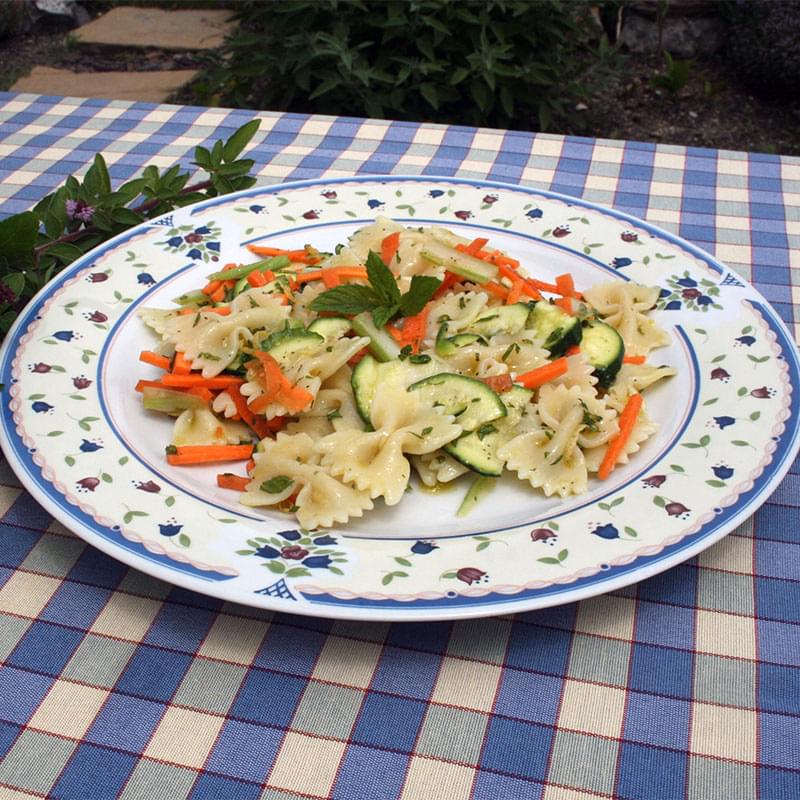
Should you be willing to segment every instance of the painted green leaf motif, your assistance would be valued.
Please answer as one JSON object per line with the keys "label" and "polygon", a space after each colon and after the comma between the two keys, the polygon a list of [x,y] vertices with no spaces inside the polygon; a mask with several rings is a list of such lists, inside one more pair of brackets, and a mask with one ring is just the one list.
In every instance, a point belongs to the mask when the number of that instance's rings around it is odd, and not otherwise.
{"label": "painted green leaf motif", "polygon": [[112,483],[113,479],[111,475],[107,473],[103,472],[101,475],[101,480],[104,482],[108,483]]}
{"label": "painted green leaf motif", "polygon": [[663,508],[667,505],[667,500],[663,497],[658,495],[653,498],[653,503],[659,507]]}
{"label": "painted green leaf motif", "polygon": [[184,547],[189,547],[191,543],[190,537],[185,534],[181,533],[178,537],[178,544]]}
{"label": "painted green leaf motif", "polygon": [[55,437],[59,436],[63,434],[63,431],[52,431],[48,433],[47,434],[48,437]]}
{"label": "painted green leaf motif", "polygon": [[685,470],[682,466],[673,464],[674,465],[670,465],[671,470],[678,473],[683,473],[686,471]]}
{"label": "painted green leaf motif", "polygon": [[732,440],[731,444],[738,447],[747,447],[751,445],[747,442],[742,440]]}
{"label": "painted green leaf motif", "polygon": [[75,464],[75,460],[72,456],[66,455],[64,461],[65,459],[65,463],[69,466],[73,466]]}
{"label": "painted green leaf motif", "polygon": [[246,556],[253,555],[255,551],[247,549],[242,549],[244,550],[238,550],[234,552],[239,555]]}
{"label": "painted green leaf motif", "polygon": [[712,359],[711,363],[718,363],[724,360],[725,360],[726,356],[727,355],[723,354]]}
{"label": "painted green leaf motif", "polygon": [[479,552],[484,550],[490,546],[491,542],[487,541],[486,541],[479,543],[476,548],[476,551]]}
{"label": "painted green leaf motif", "polygon": [[722,481],[714,479],[709,479],[711,480],[706,480],[706,484],[715,488],[723,488],[727,485]]}
{"label": "painted green leaf motif", "polygon": [[636,530],[631,527],[625,525],[624,529],[625,533],[634,538],[638,538],[638,534]]}
{"label": "painted green leaf motif", "polygon": [[171,507],[174,505],[175,501],[175,497],[173,496],[169,496],[165,498],[165,504],[167,507]]}
{"label": "painted green leaf motif", "polygon": [[613,500],[610,504],[611,508],[618,506],[624,502],[624,497],[620,497]]}
{"label": "painted green leaf motif", "polygon": [[705,406],[709,406],[714,404],[718,402],[718,398],[711,398],[703,403],[702,405]]}
{"label": "painted green leaf motif", "polygon": [[277,574],[281,574],[285,572],[285,565],[281,562],[273,560],[268,561],[264,565],[272,572]]}
{"label": "painted green leaf motif", "polygon": [[391,583],[394,577],[394,573],[389,573],[383,576],[381,583],[385,586]]}
{"label": "painted green leaf motif", "polygon": [[399,565],[407,567],[411,567],[412,565],[411,561],[405,558],[399,557],[395,557],[394,559]]}
{"label": "painted green leaf motif", "polygon": [[292,567],[286,571],[286,577],[292,578],[296,577],[307,576],[311,575],[310,571],[304,567]]}
{"label": "painted green leaf motif", "polygon": [[337,575],[344,575],[343,571],[337,567],[331,566],[328,567],[329,572],[333,573]]}
{"label": "painted green leaf motif", "polygon": [[740,387],[737,392],[737,394],[740,398],[748,393],[748,389],[745,387]]}
{"label": "painted green leaf motif", "polygon": [[706,447],[710,442],[710,436],[708,435],[704,435],[700,438],[699,442],[702,447]]}
{"label": "painted green leaf motif", "polygon": [[561,562],[556,558],[550,557],[538,558],[537,561],[543,563],[551,565],[560,565]]}
{"label": "painted green leaf motif", "polygon": [[118,465],[123,466],[128,463],[129,459],[127,456],[122,456],[118,461]]}
{"label": "painted green leaf motif", "polygon": [[749,417],[751,421],[757,421],[760,417],[761,415],[759,411],[754,411],[756,412],[751,413]]}
{"label": "painted green leaf motif", "polygon": [[563,562],[566,558],[568,555],[568,551],[567,549],[563,549],[558,553],[557,558],[559,562]]}

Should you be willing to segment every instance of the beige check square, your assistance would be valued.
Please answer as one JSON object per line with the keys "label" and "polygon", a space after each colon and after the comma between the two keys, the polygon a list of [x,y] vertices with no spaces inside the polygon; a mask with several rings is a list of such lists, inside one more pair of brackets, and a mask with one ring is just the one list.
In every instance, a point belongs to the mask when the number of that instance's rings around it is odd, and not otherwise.
{"label": "beige check square", "polygon": [[4,516],[12,505],[21,494],[21,490],[15,487],[0,485],[0,516]]}
{"label": "beige check square", "polygon": [[215,620],[198,651],[201,656],[223,660],[245,665],[251,665],[267,631],[269,623],[258,620],[231,616],[226,614],[219,614]]}
{"label": "beige check square", "polygon": [[475,772],[474,768],[449,763],[417,756],[412,756],[400,800],[450,800],[469,800]]}
{"label": "beige check square", "polygon": [[690,745],[690,752],[698,754],[755,763],[757,757],[757,715],[755,711],[737,708],[726,707],[705,703],[695,703],[693,711]]}
{"label": "beige check square", "polygon": [[753,618],[712,611],[698,610],[696,618],[696,651],[718,655],[756,660],[756,633],[755,622]]}
{"label": "beige check square", "polygon": [[0,589],[0,611],[6,611],[20,616],[35,617],[39,614],[61,584],[61,581],[55,578],[24,572],[17,570]]}
{"label": "beige check square", "polygon": [[439,673],[431,698],[432,702],[467,708],[486,712],[491,710],[502,671],[500,666],[487,664],[446,656],[442,660]]}
{"label": "beige check square", "polygon": [[329,635],[323,647],[311,677],[321,680],[359,688],[367,688],[372,680],[381,651],[381,647],[378,643],[358,641]]}
{"label": "beige check square", "polygon": [[161,601],[131,595],[121,592],[117,592],[112,595],[92,626],[91,631],[96,633],[136,642],[140,642],[148,631],[155,617],[162,605]]}
{"label": "beige check square", "polygon": [[566,678],[557,726],[562,729],[566,728],[583,733],[597,734],[608,737],[618,737],[621,731],[625,704],[625,691],[621,689],[591,684]]}
{"label": "beige check square", "polygon": [[599,795],[593,792],[586,792],[575,789],[570,789],[559,786],[547,785],[541,800],[597,800],[601,797],[609,797],[609,795]]}
{"label": "beige check square", "polygon": [[167,709],[145,750],[143,755],[188,767],[199,768],[203,766],[224,722],[224,718],[186,709],[172,707]]}
{"label": "beige check square", "polygon": [[286,736],[274,764],[268,780],[268,786],[321,797],[328,797],[346,746],[344,742],[326,740],[290,731]]}
{"label": "beige check square", "polygon": [[52,686],[30,721],[30,727],[61,736],[77,739],[82,737],[93,721],[108,695],[110,691],[85,686],[59,679]]}
{"label": "beige check square", "polygon": [[605,595],[579,602],[575,628],[580,632],[629,641],[634,638],[634,620],[636,603],[633,598]]}
{"label": "beige check square", "polygon": [[698,562],[701,567],[714,567],[723,568],[729,571],[748,575],[752,575],[754,570],[753,557],[753,519],[751,518],[736,528],[732,535],[727,536],[711,547],[698,555]]}

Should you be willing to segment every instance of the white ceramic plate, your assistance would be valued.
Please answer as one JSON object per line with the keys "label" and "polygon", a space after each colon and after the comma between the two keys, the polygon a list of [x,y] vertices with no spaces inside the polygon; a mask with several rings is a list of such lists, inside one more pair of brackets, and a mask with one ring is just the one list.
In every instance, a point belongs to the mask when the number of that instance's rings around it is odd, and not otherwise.
{"label": "white ceramic plate", "polygon": [[[260,188],[191,206],[129,231],[83,257],[51,282],[24,311],[7,337],[0,358],[3,383],[2,444],[7,457],[27,489],[56,518],[99,549],[147,573],[197,591],[241,603],[308,615],[377,620],[432,620],[508,613],[570,602],[634,583],[688,559],[726,534],[764,502],[789,467],[798,449],[798,358],[788,330],[758,292],[709,255],[674,236],[628,216],[568,197],[499,184],[444,178],[366,177]],[[290,515],[238,507],[235,494],[215,487],[216,467],[170,468],[163,459],[171,422],[143,412],[133,384],[156,371],[136,361],[138,351],[155,343],[135,312],[143,306],[169,307],[169,299],[198,286],[217,263],[252,260],[244,244],[263,240],[273,246],[330,249],[380,213],[408,224],[443,224],[466,236],[485,236],[543,280],[569,270],[580,289],[608,279],[633,280],[663,288],[655,318],[672,333],[673,343],[650,358],[677,367],[678,375],[647,392],[648,410],[661,429],[632,460],[604,482],[591,481],[589,494],[568,500],[548,499],[516,479],[507,479],[465,519],[454,516],[468,481],[441,495],[415,489],[395,508],[381,506],[344,528],[314,533],[298,531]]]}

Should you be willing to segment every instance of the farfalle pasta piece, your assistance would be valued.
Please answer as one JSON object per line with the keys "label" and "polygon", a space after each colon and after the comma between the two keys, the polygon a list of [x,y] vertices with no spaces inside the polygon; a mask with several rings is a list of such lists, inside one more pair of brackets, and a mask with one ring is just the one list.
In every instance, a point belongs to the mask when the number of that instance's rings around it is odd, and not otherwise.
{"label": "farfalle pasta piece", "polygon": [[[631,456],[639,451],[644,442],[658,430],[659,425],[649,418],[643,405],[640,411],[635,424],[615,464],[627,464]],[[585,450],[586,468],[591,472],[598,472],[608,445],[602,446]]]}
{"label": "farfalle pasta piece", "polygon": [[621,411],[628,397],[635,392],[640,392],[663,379],[678,374],[674,368],[667,366],[653,366],[645,364],[623,364],[617,376],[608,393],[614,402],[617,409]]}
{"label": "farfalle pasta piece", "polygon": [[432,345],[442,324],[447,322],[447,335],[451,336],[462,332],[469,327],[486,308],[489,299],[487,294],[483,292],[468,291],[459,294],[449,293],[431,303],[428,315],[425,342]]}
{"label": "farfalle pasta piece", "polygon": [[645,355],[653,349],[670,343],[670,336],[645,314],[656,304],[659,293],[659,287],[648,287],[637,284],[616,281],[596,285],[584,291],[584,297],[600,314],[605,322],[615,328],[620,334],[625,344],[626,352],[630,355]]}
{"label": "farfalle pasta piece", "polygon": [[251,480],[240,499],[243,504],[252,507],[278,505],[293,496],[298,522],[305,528],[311,530],[346,522],[349,518],[362,516],[364,511],[372,509],[373,504],[367,492],[358,490],[335,478],[321,465],[311,437],[306,432],[293,435],[279,433],[274,441],[264,439],[254,457],[255,465],[251,473]]}
{"label": "farfalle pasta piece", "polygon": [[143,308],[138,311],[138,315],[148,327],[161,336],[165,333],[169,321],[179,315],[179,310],[148,308]]}
{"label": "farfalle pasta piece", "polygon": [[436,451],[427,454],[411,456],[411,463],[422,481],[426,486],[433,487],[438,484],[450,482],[469,472],[468,468],[444,452],[440,451]]}
{"label": "farfalle pasta piece", "polygon": [[219,419],[207,408],[200,409],[188,409],[180,413],[174,422],[171,444],[175,446],[198,445],[218,445],[237,444],[250,441],[250,433],[248,428],[241,423]]}

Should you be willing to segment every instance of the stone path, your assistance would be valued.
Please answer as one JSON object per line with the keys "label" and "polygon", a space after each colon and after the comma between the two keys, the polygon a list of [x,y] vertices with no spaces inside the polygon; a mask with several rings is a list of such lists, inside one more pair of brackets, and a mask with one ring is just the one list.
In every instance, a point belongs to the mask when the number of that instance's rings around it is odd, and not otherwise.
{"label": "stone path", "polygon": [[[235,22],[229,21],[232,11],[196,9],[168,10],[124,6],[117,7],[72,32],[78,46],[111,49],[118,48],[175,51],[196,51],[217,48],[223,43],[225,35],[235,27]],[[146,71],[76,72],[37,65],[29,75],[21,78],[11,87],[12,91],[29,92],[50,95],[65,95],[156,102],[162,102],[197,74],[197,70]]]}

